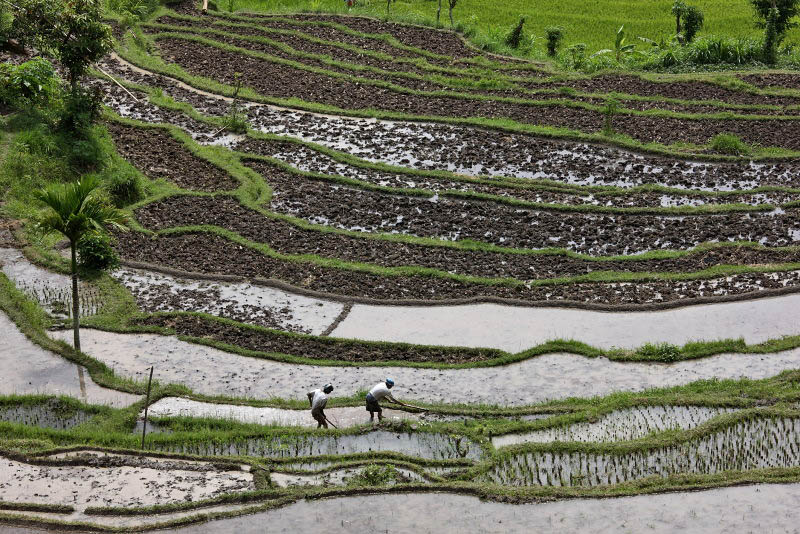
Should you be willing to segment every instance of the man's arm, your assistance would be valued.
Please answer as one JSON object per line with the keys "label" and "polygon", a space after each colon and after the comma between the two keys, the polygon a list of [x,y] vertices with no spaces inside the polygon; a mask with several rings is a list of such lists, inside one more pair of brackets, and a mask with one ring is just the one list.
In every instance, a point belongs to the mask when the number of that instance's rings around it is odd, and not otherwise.
{"label": "man's arm", "polygon": [[312,391],[313,392],[308,392],[307,395],[309,402],[310,406],[313,406],[313,400],[314,392]]}

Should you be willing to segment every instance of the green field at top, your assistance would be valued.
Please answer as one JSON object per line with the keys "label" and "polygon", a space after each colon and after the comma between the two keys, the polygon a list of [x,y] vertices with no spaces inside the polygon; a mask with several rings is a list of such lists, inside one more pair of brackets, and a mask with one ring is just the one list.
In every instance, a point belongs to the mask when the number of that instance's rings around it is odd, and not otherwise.
{"label": "green field at top", "polygon": [[[454,10],[454,19],[457,26],[470,34],[473,42],[479,45],[501,42],[523,15],[526,19],[525,31],[528,36],[536,38],[529,55],[541,58],[545,56],[544,29],[550,26],[561,26],[564,30],[563,48],[578,43],[585,43],[590,53],[600,49],[613,48],[616,31],[624,24],[626,32],[641,49],[648,45],[635,38],[640,36],[655,40],[672,37],[675,30],[675,20],[670,12],[673,0],[459,0]],[[348,9],[345,0],[215,0],[221,11],[236,10],[271,12],[321,11],[369,15],[383,17],[386,13],[387,3],[383,0],[358,0],[354,7]],[[697,36],[711,35],[734,37],[760,36],[764,31],[756,28],[752,9],[748,0],[688,0],[687,4],[701,8],[705,17],[705,26]],[[438,0],[393,0],[390,7],[390,19],[434,25]],[[795,28],[789,31],[783,44],[800,43],[800,30]],[[441,25],[449,27],[447,0],[442,0]]]}

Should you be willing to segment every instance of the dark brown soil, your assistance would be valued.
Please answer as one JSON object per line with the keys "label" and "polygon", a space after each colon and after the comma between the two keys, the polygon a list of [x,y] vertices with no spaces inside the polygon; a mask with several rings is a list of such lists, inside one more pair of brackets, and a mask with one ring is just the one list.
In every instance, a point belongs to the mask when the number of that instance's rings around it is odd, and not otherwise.
{"label": "dark brown soil", "polygon": [[800,89],[800,74],[780,73],[759,73],[761,74],[741,75],[739,76],[742,80],[757,87],[764,88],[781,88]]}
{"label": "dark brown soil", "polygon": [[[603,115],[596,111],[560,106],[536,106],[489,100],[483,101],[451,97],[424,97],[402,93],[395,90],[360,84],[265,61],[201,44],[179,39],[158,39],[158,45],[165,60],[179,64],[190,72],[228,83],[234,83],[234,74],[241,73],[243,84],[266,96],[282,98],[298,98],[308,101],[354,110],[380,110],[430,116],[507,118],[527,123],[569,128],[589,132],[600,131],[603,126]],[[667,144],[681,141],[703,144],[716,134],[725,132],[735,134],[749,143],[800,150],[800,121],[746,120],[711,120],[683,119],[648,116],[620,115],[614,119],[613,128],[644,142],[656,142]]]}
{"label": "dark brown soil", "polygon": [[254,351],[299,356],[311,359],[356,362],[392,361],[405,362],[432,362],[454,364],[481,361],[498,358],[504,355],[502,351],[491,349],[458,348],[446,347],[427,347],[393,343],[376,343],[311,336],[292,335],[275,331],[265,331],[231,325],[217,321],[188,316],[156,316],[137,321],[142,325],[166,327],[174,330],[176,334],[219,341]]}
{"label": "dark brown soil", "polygon": [[790,289],[800,284],[800,273],[793,271],[774,276],[758,273],[738,275],[723,279],[676,282],[661,281],[634,283],[585,283],[562,285],[531,286],[481,285],[424,275],[410,276],[382,276],[365,272],[325,267],[308,263],[275,259],[212,234],[193,233],[153,237],[135,232],[119,233],[117,248],[122,258],[129,261],[161,266],[186,272],[210,275],[233,275],[249,279],[268,278],[280,280],[298,289],[379,301],[429,301],[471,298],[484,299],[507,299],[541,305],[548,303],[613,310],[622,306],[662,304],[694,298],[729,296],[755,297],[765,289]]}
{"label": "dark brown soil", "polygon": [[[521,86],[531,90],[539,90],[569,87],[595,93],[621,92],[641,94],[646,96],[701,100],[715,100],[729,103],[762,104],[770,103],[779,105],[800,104],[800,99],[768,97],[726,89],[715,84],[698,82],[657,83],[645,81],[636,76],[599,76],[589,79],[581,79],[563,82],[531,82]],[[210,33],[207,37],[234,46],[269,54],[315,67],[370,79],[385,80],[410,89],[430,91],[443,90],[512,97],[524,99],[555,99],[603,105],[606,99],[582,97],[566,94],[552,94],[534,95],[518,90],[490,90],[468,89],[443,83],[424,82],[401,76],[383,76],[370,72],[359,73],[329,65],[317,60],[297,57],[272,46]],[[389,71],[410,73],[425,76],[431,73],[408,63],[388,62],[332,46],[316,43],[295,35],[284,35],[271,33],[256,29],[225,26],[218,28],[231,34],[266,37],[303,52],[326,55],[336,60],[359,65],[367,65]],[[733,108],[723,108],[706,105],[688,105],[657,101],[645,101],[627,100],[624,107],[642,111],[658,109],[686,113],[719,113],[723,111],[769,115],[776,114],[796,114],[800,111],[774,110],[749,111]],[[201,21],[189,21],[166,16],[157,19],[161,23],[185,27],[188,32],[209,26]],[[317,27],[300,28],[314,35]],[[161,30],[155,28],[149,31],[154,33]]]}
{"label": "dark brown soil", "polygon": [[367,191],[312,178],[301,179],[298,175],[263,161],[250,161],[245,164],[260,173],[274,189],[271,206],[273,210],[327,225],[370,232],[400,233],[442,239],[479,241],[515,248],[537,249],[552,247],[563,247],[578,252],[595,255],[634,254],[657,249],[689,249],[701,243],[713,241],[754,241],[770,246],[787,246],[793,244],[793,232],[800,232],[800,209],[791,209],[779,214],[741,213],[671,217],[648,215],[615,215],[537,210],[487,202],[455,199],[444,197],[432,198]]}
{"label": "dark brown soil", "polygon": [[626,261],[591,261],[558,254],[508,254],[493,252],[460,250],[449,247],[410,244],[385,240],[354,237],[339,234],[303,229],[284,221],[267,217],[241,206],[231,197],[201,197],[179,196],[158,201],[138,209],[135,214],[138,221],[147,228],[154,230],[186,225],[217,225],[256,242],[264,243],[280,253],[297,255],[312,254],[354,262],[370,263],[388,267],[413,265],[438,269],[447,272],[484,277],[510,277],[522,280],[576,276],[598,271],[642,272],[693,272],[716,265],[756,265],[800,262],[800,252],[786,252],[774,250],[758,250],[747,247],[727,247],[701,251],[677,258],[644,260],[632,258]]}
{"label": "dark brown soil", "polygon": [[[535,202],[576,205],[591,204],[593,196],[597,205],[620,207],[662,207],[662,193],[640,192],[616,194],[609,192],[577,193],[545,190],[536,187],[536,180],[523,185],[500,181],[493,183],[482,183],[470,180],[456,181],[437,176],[393,173],[341,163],[327,155],[296,143],[248,138],[236,146],[237,151],[277,158],[295,167],[302,167],[316,173],[344,176],[383,186],[420,189],[438,192],[449,190],[489,194]],[[438,157],[456,159],[467,166],[485,163],[493,166],[514,165],[517,157],[520,165],[529,158],[535,161],[539,157],[537,170],[556,176],[570,173],[593,175],[600,181],[602,169],[599,165],[576,158],[559,158],[552,154],[539,156],[545,146],[552,150],[553,146],[543,141],[525,143],[526,138],[514,138],[522,144],[500,155],[493,155],[492,148],[511,144],[512,138],[495,132],[481,131],[470,139],[460,139],[460,152],[449,155],[441,153],[447,150],[433,141],[428,145],[415,148],[414,152],[423,160],[434,161]],[[684,173],[688,168],[676,161],[651,157],[643,164],[632,164],[626,170],[626,180],[639,184],[652,183],[711,188],[723,186],[733,189],[748,187],[742,181],[753,182],[754,176],[742,177],[745,166],[726,165],[719,167],[709,167],[710,173]],[[687,205],[694,201],[704,204],[726,204],[739,203],[759,205],[769,202],[782,204],[798,200],[798,194],[773,192],[769,194],[746,193],[721,196],[707,196],[688,190],[684,193],[674,193],[669,196],[680,200],[680,205]],[[759,185],[800,185],[800,175],[795,176],[789,173],[776,173],[772,176],[759,177]],[[580,146],[563,144],[564,148],[577,155],[583,152]],[[365,140],[376,152],[382,148],[383,140],[377,139],[371,142]],[[661,173],[645,172],[646,165],[662,169]],[[602,149],[593,146],[593,155],[597,155]],[[407,165],[411,162],[407,160],[400,163]]]}
{"label": "dark brown soil", "polygon": [[236,189],[240,184],[225,171],[194,155],[182,144],[165,131],[154,128],[145,129],[109,122],[107,126],[118,152],[151,179],[163,178],[185,189],[213,192]]}

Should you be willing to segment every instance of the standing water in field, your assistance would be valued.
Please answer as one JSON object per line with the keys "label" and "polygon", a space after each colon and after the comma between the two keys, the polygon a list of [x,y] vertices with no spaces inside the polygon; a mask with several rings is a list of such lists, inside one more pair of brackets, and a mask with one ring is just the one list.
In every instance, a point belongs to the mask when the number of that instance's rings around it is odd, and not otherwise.
{"label": "standing water in field", "polygon": [[800,418],[762,418],[744,421],[715,433],[693,441],[667,447],[618,455],[576,452],[547,452],[535,451],[510,455],[498,461],[486,476],[486,481],[497,484],[515,486],[537,485],[546,486],[592,486],[621,483],[653,476],[666,477],[677,474],[713,474],[729,470],[738,471],[778,467],[800,466]]}
{"label": "standing water in field", "polygon": [[729,413],[736,410],[729,408],[699,407],[690,406],[644,406],[615,411],[603,416],[599,420],[591,422],[581,422],[570,425],[543,429],[521,434],[511,434],[493,437],[492,442],[495,447],[499,447],[523,443],[543,443],[556,441],[565,442],[608,442],[632,440],[644,437],[651,433],[674,429],[687,429],[694,428],[723,413]]}
{"label": "standing water in field", "polygon": [[341,455],[374,452],[393,452],[420,458],[443,460],[448,459],[466,459],[475,460],[482,456],[481,446],[467,438],[442,434],[418,432],[410,433],[400,433],[385,431],[374,431],[366,434],[337,436],[297,435],[278,435],[253,438],[233,439],[222,443],[206,442],[198,443],[162,444],[154,443],[149,446],[158,450],[191,454],[237,456],[241,455],[279,458],[290,457],[302,457],[324,455]]}

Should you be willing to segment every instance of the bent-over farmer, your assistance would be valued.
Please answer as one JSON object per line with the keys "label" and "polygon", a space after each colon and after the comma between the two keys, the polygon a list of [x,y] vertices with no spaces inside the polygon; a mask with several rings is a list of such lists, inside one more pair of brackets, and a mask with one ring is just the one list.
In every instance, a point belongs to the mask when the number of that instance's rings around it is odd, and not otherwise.
{"label": "bent-over farmer", "polygon": [[318,428],[323,427],[327,429],[328,427],[327,418],[324,412],[325,407],[328,399],[328,395],[332,392],[334,388],[331,384],[327,384],[321,389],[316,389],[307,393],[308,398],[311,406],[311,414],[318,424]]}
{"label": "bent-over farmer", "polygon": [[382,409],[379,403],[381,400],[386,399],[391,402],[404,406],[412,407],[399,401],[392,396],[390,390],[394,385],[394,381],[390,378],[386,378],[386,380],[375,385],[366,396],[366,409],[370,414],[370,421],[373,421],[375,412],[377,412],[379,421],[383,420]]}

